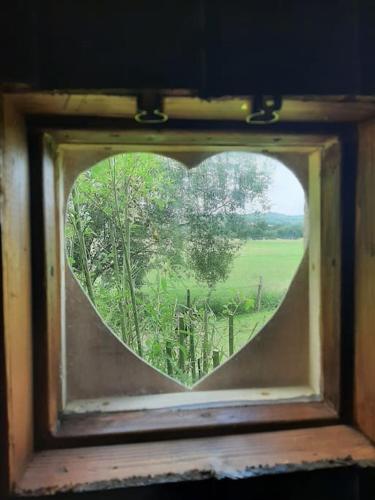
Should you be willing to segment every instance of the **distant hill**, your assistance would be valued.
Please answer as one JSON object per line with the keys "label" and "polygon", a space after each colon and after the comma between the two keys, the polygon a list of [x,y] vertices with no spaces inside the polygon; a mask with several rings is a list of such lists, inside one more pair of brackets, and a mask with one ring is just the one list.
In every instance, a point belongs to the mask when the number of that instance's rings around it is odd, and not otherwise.
{"label": "distant hill", "polygon": [[291,215],[274,212],[266,212],[268,213],[248,214],[240,215],[238,219],[243,221],[237,228],[237,234],[241,234],[241,238],[256,239],[293,239],[302,238],[304,233],[304,215]]}
{"label": "distant hill", "polygon": [[259,220],[263,221],[267,224],[272,225],[282,226],[289,225],[302,225],[303,227],[304,221],[304,215],[291,215],[274,212],[266,212],[268,213],[252,214],[244,214],[245,219],[249,222],[258,222]]}

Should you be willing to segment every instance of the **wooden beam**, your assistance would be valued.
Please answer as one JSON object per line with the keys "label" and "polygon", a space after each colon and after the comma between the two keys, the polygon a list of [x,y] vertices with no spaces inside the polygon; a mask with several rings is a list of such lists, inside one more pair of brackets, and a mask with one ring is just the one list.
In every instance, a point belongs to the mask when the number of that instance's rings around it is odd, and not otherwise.
{"label": "wooden beam", "polygon": [[[136,111],[136,97],[129,95],[110,95],[71,93],[48,93],[26,92],[11,95],[12,99],[19,110],[28,115],[33,114],[84,116],[96,116],[124,118],[134,118]],[[307,122],[353,122],[365,120],[375,116],[375,98],[355,98],[349,99],[342,96],[322,97],[311,96],[304,98],[296,96],[289,96],[284,99],[280,116],[282,122],[300,121]],[[189,96],[170,96],[165,97],[164,110],[170,119],[180,119],[245,122],[246,116],[250,113],[252,102],[250,97],[227,98],[207,100]]]}

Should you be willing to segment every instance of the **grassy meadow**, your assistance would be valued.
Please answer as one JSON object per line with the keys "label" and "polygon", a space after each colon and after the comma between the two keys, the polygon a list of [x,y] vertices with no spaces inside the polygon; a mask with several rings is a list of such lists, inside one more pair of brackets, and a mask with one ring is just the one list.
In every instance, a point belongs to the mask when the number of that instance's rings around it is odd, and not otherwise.
{"label": "grassy meadow", "polygon": [[[303,239],[295,240],[249,240],[240,249],[234,260],[230,273],[226,281],[217,284],[210,297],[210,303],[214,304],[217,302],[224,305],[233,299],[237,294],[248,295],[256,292],[260,276],[262,276],[264,288],[267,292],[278,294],[285,293],[303,255]],[[186,289],[190,290],[192,301],[197,302],[204,301],[210,292],[208,287],[198,282],[192,277],[182,277],[178,282],[169,287],[169,291],[174,300],[180,303],[184,303],[186,299]],[[145,288],[155,280],[156,272],[152,271],[147,277]]]}
{"label": "grassy meadow", "polygon": [[[242,246],[234,259],[231,271],[226,281],[218,283],[210,295],[208,287],[198,282],[192,277],[183,277],[168,287],[171,303],[176,302],[180,304],[186,303],[186,290],[190,290],[192,305],[199,308],[209,296],[209,304],[216,315],[215,330],[215,347],[219,349],[221,360],[225,359],[228,355],[228,318],[224,311],[227,304],[239,305],[234,316],[234,350],[236,351],[258,332],[273,314],[280,303],[287,290],[303,256],[304,248],[303,239],[285,240],[249,240]],[[262,277],[262,287],[261,306],[259,311],[254,310],[260,277]],[[152,271],[147,277],[144,292],[152,285],[156,278],[156,272]],[[250,310],[246,311],[242,306],[249,297],[251,302]]]}

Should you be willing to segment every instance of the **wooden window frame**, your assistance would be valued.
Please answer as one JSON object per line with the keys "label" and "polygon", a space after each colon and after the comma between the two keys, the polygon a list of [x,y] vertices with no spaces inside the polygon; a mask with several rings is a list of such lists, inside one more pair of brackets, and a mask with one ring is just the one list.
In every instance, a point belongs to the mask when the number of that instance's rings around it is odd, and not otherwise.
{"label": "wooden window frame", "polygon": [[[52,162],[47,176],[42,177],[36,166],[41,163],[43,133],[63,129],[64,134],[73,129],[75,134],[99,134],[108,129],[115,139],[121,135],[120,131],[134,128],[134,123],[126,119],[110,120],[97,118],[27,117],[8,99],[2,105],[5,121],[2,130],[2,158],[6,164],[12,164],[18,173],[3,177],[3,189],[13,190],[14,198],[6,200],[2,222],[2,270],[4,299],[2,317],[5,334],[5,342],[0,353],[5,361],[5,401],[7,405],[7,445],[4,452],[7,465],[7,480],[3,490],[16,494],[30,494],[51,492],[89,490],[105,486],[105,477],[96,485],[88,473],[83,475],[84,486],[67,471],[63,478],[56,478],[56,461],[82,457],[82,466],[92,463],[94,451],[100,453],[98,445],[107,458],[116,450],[124,450],[121,467],[129,465],[132,451],[141,453],[142,441],[148,442],[143,457],[138,463],[137,473],[151,475],[148,482],[167,480],[169,468],[177,471],[171,473],[170,480],[178,480],[183,471],[194,467],[192,450],[188,469],[182,467],[179,459],[175,468],[167,464],[164,472],[146,456],[149,450],[162,448],[161,463],[168,462],[166,456],[184,437],[189,446],[202,446],[202,467],[212,455],[225,459],[225,446],[236,446],[242,466],[264,463],[277,465],[280,456],[289,462],[305,460],[313,463],[315,455],[324,461],[350,454],[355,462],[375,460],[374,447],[359,433],[351,428],[354,424],[354,227],[357,148],[357,128],[354,124],[290,123],[272,126],[272,135],[301,137],[310,134],[334,135],[338,137],[342,146],[342,171],[339,194],[341,201],[341,227],[341,298],[339,315],[341,320],[340,365],[340,385],[329,387],[327,397],[322,403],[288,403],[235,408],[218,408],[210,410],[209,418],[199,409],[185,410],[184,421],[168,410],[154,410],[144,413],[121,415],[116,418],[112,415],[88,416],[69,421],[63,426],[58,426],[56,398],[56,367],[53,362],[55,349],[47,330],[57,327],[53,320],[60,312],[52,306],[58,283],[54,282],[54,273],[48,262],[55,250],[49,246],[44,253],[39,251],[44,238],[45,217],[49,206],[40,204],[44,183],[53,183]],[[27,190],[31,187],[31,227],[33,287],[33,329],[26,323],[31,314],[27,281],[22,294],[22,279],[14,284],[17,288],[15,298],[9,287],[17,270],[13,261],[28,253],[29,234]],[[167,126],[178,130],[226,130],[220,123],[177,120]],[[264,439],[269,444],[262,448],[264,462],[251,458],[249,448]],[[10,333],[21,325],[22,329],[22,344],[17,346]],[[335,435],[336,450],[326,448],[328,443],[318,440]],[[125,474],[115,487],[141,483],[128,478]],[[23,323],[15,312],[11,297],[26,315]],[[328,358],[322,363],[329,363],[336,344],[327,347]],[[250,130],[237,124],[230,129],[236,133]],[[14,226],[18,216],[24,232],[18,234]],[[311,447],[311,452],[296,453],[293,438],[297,448]],[[210,436],[220,436],[215,438],[218,448],[213,451]],[[29,149],[30,173],[27,168],[26,150]],[[24,362],[22,373],[16,371],[19,362]],[[246,432],[250,434],[236,438],[233,434]],[[24,280],[30,270],[26,261]],[[53,219],[47,218],[47,224],[53,224]],[[227,463],[240,463],[229,459]],[[51,155],[48,162],[56,160]],[[52,475],[45,476],[49,469]],[[203,471],[199,478],[205,478]]]}
{"label": "wooden window frame", "polygon": [[[39,368],[35,380],[36,386],[43,389],[38,407],[37,433],[41,448],[64,446],[68,441],[71,445],[94,444],[99,438],[103,443],[166,439],[188,436],[259,429],[293,428],[303,425],[319,425],[337,422],[339,409],[338,379],[337,372],[326,382],[323,402],[298,403],[296,415],[294,407],[297,403],[285,403],[265,405],[242,407],[227,404],[220,408],[201,409],[157,410],[117,412],[109,415],[83,416],[67,416],[60,419],[58,413],[60,377],[59,369],[60,363],[56,355],[60,350],[57,344],[62,335],[59,331],[61,298],[58,273],[50,271],[59,268],[58,246],[59,240],[55,214],[60,210],[56,205],[55,171],[54,162],[59,161],[50,145],[50,138],[60,144],[83,144],[83,153],[88,144],[103,145],[109,151],[118,144],[134,143],[134,134],[143,145],[145,136],[152,134],[152,130],[139,131],[131,122],[122,122],[107,129],[101,127],[97,130],[69,128],[67,123],[62,129],[58,119],[56,125],[41,123],[33,124],[31,134],[35,136],[31,141],[31,169],[34,186],[31,202],[33,209],[33,214],[37,214],[36,232],[32,233],[33,249],[33,269],[38,271],[34,275],[34,293],[36,310],[34,330],[44,333],[33,349],[43,357],[36,364]],[[196,144],[201,141],[213,148],[224,143],[228,146],[245,144],[270,151],[306,151],[312,158],[315,151],[333,140],[333,133],[319,132],[280,133],[277,137],[272,133],[254,133],[250,130],[237,129],[233,131],[207,129],[203,123],[180,122],[163,129],[163,135],[156,140],[169,144],[183,141]],[[337,336],[323,341],[323,364],[338,365],[339,337],[332,327],[327,334]],[[325,279],[334,291],[338,283],[329,283],[332,267],[323,261]],[[333,313],[330,306],[327,311],[322,311],[322,328]],[[38,293],[41,272],[45,286],[45,293]],[[321,253],[332,255],[332,249],[324,245]],[[199,133],[199,129],[210,130],[211,136]],[[337,273],[333,268],[333,279],[337,281]],[[334,258],[340,263],[340,256],[334,253]],[[109,417],[114,425],[107,425]],[[44,252],[39,251],[43,241]],[[332,210],[329,206],[326,215]]]}

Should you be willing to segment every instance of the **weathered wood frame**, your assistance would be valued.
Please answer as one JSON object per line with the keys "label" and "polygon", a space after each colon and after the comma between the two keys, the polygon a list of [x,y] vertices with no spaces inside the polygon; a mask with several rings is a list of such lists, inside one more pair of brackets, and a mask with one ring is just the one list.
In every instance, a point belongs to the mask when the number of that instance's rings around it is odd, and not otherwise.
{"label": "weathered wood frame", "polygon": [[[23,493],[60,491],[95,488],[89,476],[80,477],[86,486],[78,485],[76,479],[67,472],[61,480],[53,480],[57,460],[59,466],[81,456],[83,468],[92,460],[84,450],[72,448],[78,445],[103,444],[103,456],[110,457],[114,450],[109,444],[118,443],[128,423],[124,421],[80,421],[69,431],[66,427],[59,439],[56,435],[56,368],[52,361],[57,348],[47,341],[47,331],[59,327],[60,322],[54,323],[50,318],[59,316],[56,278],[49,265],[49,253],[43,251],[43,261],[34,258],[30,267],[30,228],[28,190],[30,184],[34,200],[31,205],[34,255],[42,240],[37,241],[35,230],[50,205],[34,205],[36,196],[43,183],[41,178],[36,178],[29,184],[25,119],[24,114],[16,109],[9,98],[2,106],[4,121],[2,125],[2,192],[7,194],[2,202],[2,285],[3,297],[2,326],[5,334],[1,349],[6,368],[4,389],[7,412],[5,459],[7,466],[5,491]],[[198,410],[185,414],[191,418],[191,426],[175,428],[170,414],[163,415],[163,411],[142,415],[132,415],[130,419],[137,418],[136,432],[130,431],[128,441],[172,439],[182,435],[190,437],[191,446],[201,444],[201,451],[206,458],[213,455],[212,443],[207,439],[196,441],[195,437],[204,435],[308,427],[303,435],[296,430],[269,432],[270,437],[259,464],[276,464],[283,449],[283,459],[291,463],[301,463],[304,459],[314,462],[314,456],[324,459],[342,458],[350,454],[355,461],[375,459],[374,450],[364,438],[343,424],[323,431],[313,427],[336,423],[353,423],[353,326],[354,188],[356,157],[356,129],[352,126],[289,124],[273,127],[272,135],[294,133],[298,138],[307,133],[339,136],[342,147],[342,176],[340,186],[335,195],[341,201],[341,228],[341,264],[333,263],[331,253],[327,252],[326,270],[341,267],[342,273],[340,306],[329,312],[331,327],[336,324],[334,318],[339,317],[341,322],[341,346],[338,350],[335,341],[326,348],[325,366],[331,366],[332,354],[338,355],[341,364],[339,386],[336,381],[327,390],[327,403],[293,405],[289,404],[259,407],[256,412],[247,408],[237,414],[218,408],[209,422]],[[249,438],[236,440],[234,436],[219,439],[215,455],[224,457],[226,443],[232,443],[238,451],[237,469],[249,463],[249,447],[253,441]],[[62,123],[58,120],[31,120],[28,125],[37,147],[30,146],[30,156],[33,167],[36,161],[41,161],[40,125],[51,130]],[[140,463],[139,474],[156,475],[163,482],[169,469],[167,464],[164,472],[150,463],[145,455]],[[117,135],[121,129],[130,128],[133,123],[111,122],[111,130]],[[292,443],[295,438],[298,447],[315,446],[310,454],[296,453]],[[33,294],[29,277],[31,273],[41,272],[47,266],[50,272],[34,280]],[[52,182],[51,161],[56,159],[51,157],[45,160],[49,174],[43,182]],[[31,309],[34,315],[34,361],[31,356],[32,350]],[[97,135],[100,124],[105,130],[109,124],[94,120],[93,128]],[[46,296],[57,299],[52,309],[46,308]],[[188,127],[204,129],[209,124],[189,122]],[[375,438],[357,415],[357,422],[370,437]],[[90,127],[87,121],[82,118],[79,134]],[[175,441],[162,445],[165,452],[172,451]],[[329,435],[334,436],[334,449],[323,439]],[[61,457],[53,447],[69,447]],[[101,481],[100,488],[114,476],[108,473]],[[158,424],[162,415],[168,425],[162,430]],[[185,129],[186,123],[171,123],[171,127]],[[50,449],[45,457],[37,451],[41,447]],[[328,280],[324,294],[329,294],[332,286]],[[102,427],[107,426],[108,432],[100,434],[97,429]],[[118,458],[122,466],[126,467],[127,459]],[[117,485],[126,485],[126,474]],[[16,267],[19,262],[25,267],[22,272]],[[331,243],[333,253],[338,241]],[[362,336],[362,349],[366,350],[365,343]],[[216,128],[223,131],[223,126],[219,123]],[[326,186],[337,186],[337,182],[332,182]],[[153,445],[148,443],[147,455]],[[183,469],[195,468],[193,463]],[[33,412],[36,417],[33,429]],[[49,309],[49,319],[44,313]]]}

